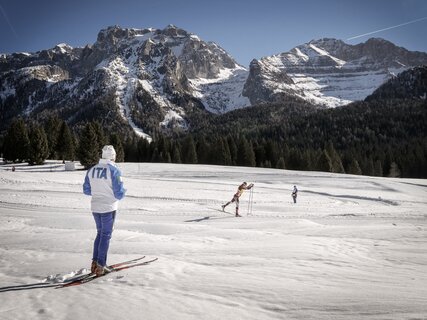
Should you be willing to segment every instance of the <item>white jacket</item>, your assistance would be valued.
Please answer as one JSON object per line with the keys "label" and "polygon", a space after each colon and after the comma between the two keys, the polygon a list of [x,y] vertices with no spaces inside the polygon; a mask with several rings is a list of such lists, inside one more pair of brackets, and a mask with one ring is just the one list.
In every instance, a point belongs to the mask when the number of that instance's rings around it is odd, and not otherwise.
{"label": "white jacket", "polygon": [[84,194],[92,196],[91,205],[91,211],[98,213],[105,213],[114,211],[118,209],[118,201],[124,198],[126,190],[124,189],[120,171],[114,162],[104,159],[100,159],[99,163],[91,168],[87,171],[83,187]]}

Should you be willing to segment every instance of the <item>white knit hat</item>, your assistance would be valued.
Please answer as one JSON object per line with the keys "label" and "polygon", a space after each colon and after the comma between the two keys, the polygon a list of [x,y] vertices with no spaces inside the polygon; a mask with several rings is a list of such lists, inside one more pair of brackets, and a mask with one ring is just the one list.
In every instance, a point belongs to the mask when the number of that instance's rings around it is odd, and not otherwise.
{"label": "white knit hat", "polygon": [[116,152],[113,146],[111,145],[105,145],[102,150],[102,158],[104,159],[108,159],[114,161],[115,161],[116,157]]}

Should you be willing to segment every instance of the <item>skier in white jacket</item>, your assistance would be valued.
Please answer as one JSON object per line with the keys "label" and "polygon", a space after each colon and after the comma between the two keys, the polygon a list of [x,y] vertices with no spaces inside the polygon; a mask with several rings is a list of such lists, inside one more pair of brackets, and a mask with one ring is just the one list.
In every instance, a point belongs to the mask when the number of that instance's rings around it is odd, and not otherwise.
{"label": "skier in white jacket", "polygon": [[86,174],[83,186],[83,194],[92,196],[91,203],[91,210],[96,223],[97,233],[94,243],[92,264],[91,265],[91,272],[96,273],[97,277],[109,271],[107,267],[107,256],[114,223],[119,200],[124,198],[126,191],[123,186],[121,177],[121,173],[115,163],[116,153],[112,145],[105,145],[102,150],[102,159],[100,159],[98,164],[90,168]]}

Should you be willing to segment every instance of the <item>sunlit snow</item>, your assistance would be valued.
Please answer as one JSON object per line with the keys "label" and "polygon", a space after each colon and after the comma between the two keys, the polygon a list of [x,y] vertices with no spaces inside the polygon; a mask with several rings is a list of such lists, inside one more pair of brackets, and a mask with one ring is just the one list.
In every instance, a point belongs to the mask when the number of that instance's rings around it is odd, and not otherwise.
{"label": "sunlit snow", "polygon": [[[149,258],[159,257],[155,263],[112,274],[81,286],[61,289],[46,288],[32,289],[27,284],[54,283],[73,275],[86,272],[90,265],[95,226],[90,210],[90,198],[81,194],[85,171],[65,171],[62,162],[51,162],[44,166],[16,165],[16,172],[11,171],[12,165],[0,165],[0,318],[5,320],[26,319],[183,319],[246,319],[250,320],[287,319],[396,319],[426,319],[427,275],[424,268],[427,264],[427,181],[423,179],[398,179],[257,168],[145,163],[119,163],[127,190],[127,197],[121,202],[110,247],[108,262],[113,263],[145,255]],[[252,215],[247,215],[250,191],[243,193],[240,204],[241,218],[235,218],[233,204],[223,213],[219,207],[231,198],[242,181],[254,182]],[[299,188],[298,202],[293,204],[290,195],[294,184]]]}

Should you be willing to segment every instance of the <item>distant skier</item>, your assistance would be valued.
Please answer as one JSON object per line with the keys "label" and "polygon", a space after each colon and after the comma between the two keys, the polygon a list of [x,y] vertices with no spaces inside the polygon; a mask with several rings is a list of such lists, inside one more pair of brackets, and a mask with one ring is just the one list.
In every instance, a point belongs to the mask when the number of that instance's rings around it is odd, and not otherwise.
{"label": "distant skier", "polygon": [[102,159],[100,159],[98,164],[89,169],[86,174],[83,186],[83,194],[92,196],[91,203],[91,210],[96,223],[97,235],[94,242],[93,253],[93,257],[91,267],[91,272],[99,276],[109,271],[106,264],[108,251],[117,209],[118,209],[118,201],[125,197],[126,190],[124,189],[120,171],[114,162],[116,157],[116,153],[112,145],[105,145],[102,150]]}
{"label": "distant skier", "polygon": [[247,182],[243,182],[238,188],[237,192],[236,192],[231,200],[227,203],[221,206],[223,211],[225,210],[225,207],[234,202],[236,202],[236,212],[235,216],[237,217],[241,217],[238,212],[239,212],[239,199],[242,194],[243,194],[244,190],[249,190],[254,186],[253,184],[247,185]]}
{"label": "distant skier", "polygon": [[298,191],[297,187],[294,185],[292,193],[292,197],[295,204],[296,202]]}

